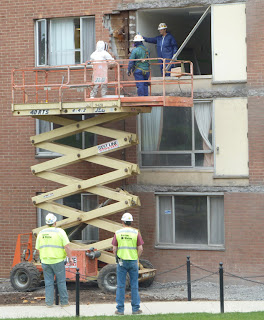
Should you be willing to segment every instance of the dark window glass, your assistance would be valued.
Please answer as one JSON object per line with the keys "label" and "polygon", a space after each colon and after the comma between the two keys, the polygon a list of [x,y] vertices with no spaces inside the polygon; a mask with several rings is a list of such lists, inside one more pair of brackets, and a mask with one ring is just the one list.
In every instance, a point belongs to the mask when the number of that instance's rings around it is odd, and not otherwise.
{"label": "dark window glass", "polygon": [[175,107],[165,107],[163,115],[163,127],[161,140],[160,147],[159,151],[173,151],[188,150],[192,150],[192,125],[191,108]]}
{"label": "dark window glass", "polygon": [[176,243],[181,244],[208,244],[207,227],[207,197],[191,196],[178,196],[174,198],[175,200],[175,239]]}
{"label": "dark window glass", "polygon": [[[84,133],[80,133],[57,140],[56,141],[57,143],[66,145],[74,147],[81,149],[83,149],[91,147],[95,145],[95,135],[92,133],[86,132],[82,132]],[[76,120],[77,121],[81,121],[82,119],[82,115],[71,115],[67,116],[63,116],[65,117]],[[58,125],[54,125],[54,129],[60,127],[62,127]],[[86,118],[94,116],[92,115],[86,115]]]}

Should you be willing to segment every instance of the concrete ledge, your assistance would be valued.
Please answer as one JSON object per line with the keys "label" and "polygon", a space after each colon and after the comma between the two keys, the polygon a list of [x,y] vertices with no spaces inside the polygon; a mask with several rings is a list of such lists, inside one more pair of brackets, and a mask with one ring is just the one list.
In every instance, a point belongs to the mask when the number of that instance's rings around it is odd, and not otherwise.
{"label": "concrete ledge", "polygon": [[[220,313],[220,301],[191,301],[193,302],[181,301],[159,302],[151,302],[141,303],[141,308],[144,314],[152,315],[150,314],[187,313]],[[0,306],[0,319],[24,318],[61,317],[70,317],[76,315],[76,307],[73,305],[62,309],[59,305],[52,308],[48,308],[45,306],[40,306],[20,305],[18,306]],[[224,305],[225,309],[225,312],[249,312],[264,311],[264,306],[263,301],[226,301]],[[80,316],[91,316],[114,315],[115,309],[116,308],[115,304],[92,304],[88,305],[80,305]],[[130,303],[125,303],[125,315],[131,315],[131,307]]]}

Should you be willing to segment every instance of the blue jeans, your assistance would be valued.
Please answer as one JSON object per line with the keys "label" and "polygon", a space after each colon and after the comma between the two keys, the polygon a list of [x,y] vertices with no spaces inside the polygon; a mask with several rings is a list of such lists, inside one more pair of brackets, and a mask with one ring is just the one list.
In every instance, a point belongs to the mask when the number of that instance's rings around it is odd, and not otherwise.
{"label": "blue jeans", "polygon": [[[137,90],[138,97],[139,96],[148,96],[148,82],[136,82]],[[142,72],[142,70],[138,69],[136,69],[134,73],[135,80],[137,81],[142,80],[148,80],[149,78],[150,73],[148,72]]]}
{"label": "blue jeans", "polygon": [[65,266],[64,261],[54,264],[46,264],[42,263],[42,267],[44,275],[45,285],[45,299],[46,305],[53,305],[54,301],[54,275],[56,275],[56,279],[61,305],[65,305],[68,304],[68,296],[66,284]]}
{"label": "blue jeans", "polygon": [[117,284],[116,297],[117,307],[116,307],[118,311],[123,313],[124,311],[125,292],[126,284],[126,277],[128,271],[130,278],[131,294],[131,298],[132,312],[139,310],[140,306],[140,297],[138,291],[138,261],[136,260],[123,260],[123,267],[118,264],[117,265]]}

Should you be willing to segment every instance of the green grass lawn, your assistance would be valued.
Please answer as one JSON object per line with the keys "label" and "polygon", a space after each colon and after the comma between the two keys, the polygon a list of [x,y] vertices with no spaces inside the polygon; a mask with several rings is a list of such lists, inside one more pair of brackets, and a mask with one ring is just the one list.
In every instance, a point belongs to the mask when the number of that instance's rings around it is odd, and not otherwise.
{"label": "green grass lawn", "polygon": [[[29,320],[56,320],[60,319],[67,320],[79,320],[77,319],[84,320],[109,320],[113,319],[128,320],[212,320],[264,320],[264,312],[252,312],[250,313],[236,313],[214,314],[203,313],[181,314],[177,314],[143,315],[134,315],[114,316],[104,316],[82,317],[74,317],[52,318],[26,318]],[[11,320],[16,320],[15,318]],[[20,319],[22,318],[17,318]]]}

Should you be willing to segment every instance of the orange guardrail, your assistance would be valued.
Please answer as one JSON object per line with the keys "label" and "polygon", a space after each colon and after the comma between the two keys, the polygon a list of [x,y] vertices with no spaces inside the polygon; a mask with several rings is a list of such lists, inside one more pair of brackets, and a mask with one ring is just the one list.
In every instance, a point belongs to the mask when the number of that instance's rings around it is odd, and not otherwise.
{"label": "orange guardrail", "polygon": [[[95,85],[107,84],[108,90],[108,95],[105,99],[110,100],[112,95],[116,98],[129,97],[137,97],[136,86],[136,81],[133,76],[128,77],[126,72],[128,67],[129,59],[124,60],[102,61],[88,61],[84,64],[53,67],[40,67],[20,69],[14,69],[12,72],[12,105],[17,104],[50,103],[60,103],[70,101],[89,101],[91,91]],[[193,98],[193,64],[189,61],[174,61],[166,59],[144,59],[149,60],[150,66],[150,76],[148,80],[138,81],[137,82],[148,82],[149,88],[149,96],[144,100],[153,100],[153,97],[177,96],[182,97],[187,97],[192,100]],[[95,66],[107,64],[107,82],[102,76],[97,82],[98,78],[94,77]],[[163,75],[160,77],[153,77],[153,69],[156,69],[156,74],[160,72],[159,68],[163,63]],[[165,67],[172,64],[173,68],[169,71],[166,71],[171,76],[165,76]]]}

